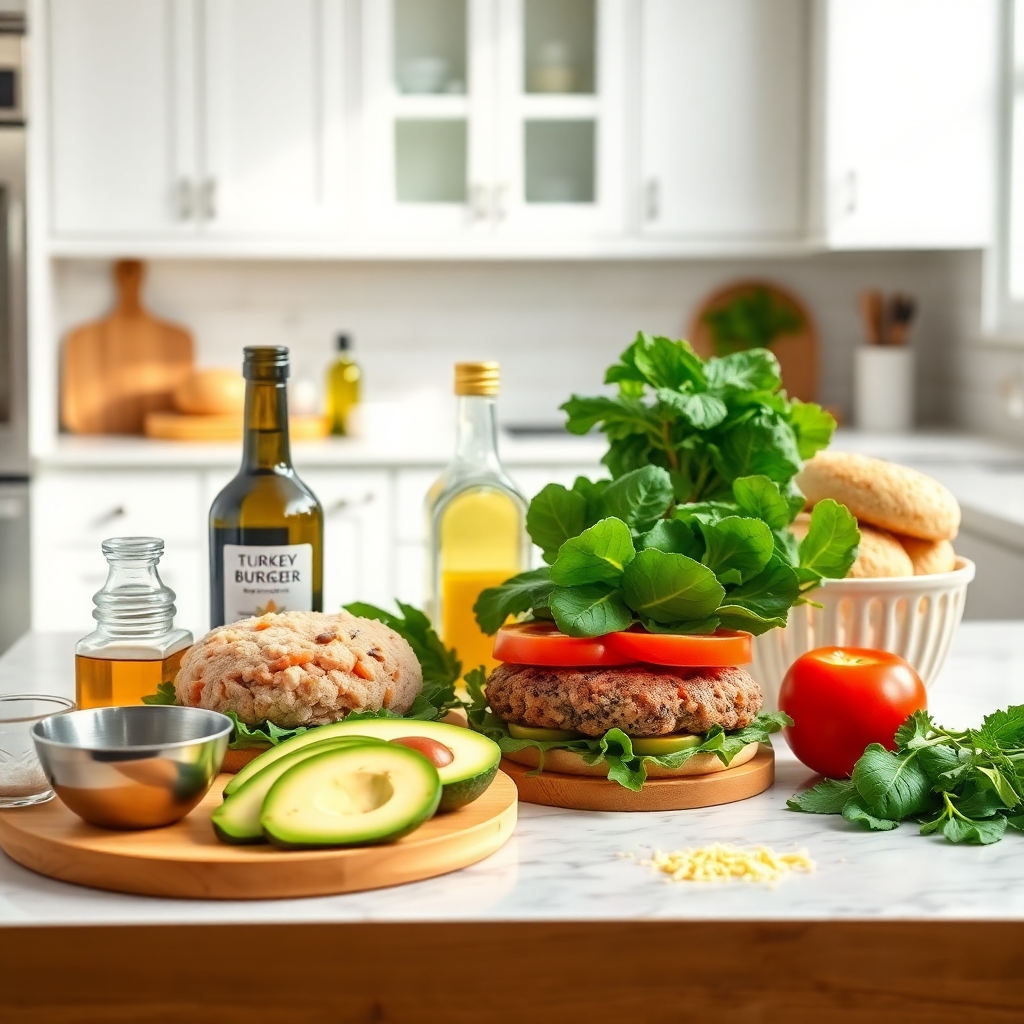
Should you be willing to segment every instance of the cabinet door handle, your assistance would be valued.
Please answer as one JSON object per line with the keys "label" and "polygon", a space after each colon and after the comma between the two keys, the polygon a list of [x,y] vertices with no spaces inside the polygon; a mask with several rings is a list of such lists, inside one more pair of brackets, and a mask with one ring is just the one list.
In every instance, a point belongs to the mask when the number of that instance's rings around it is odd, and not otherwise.
{"label": "cabinet door handle", "polygon": [[473,221],[481,221],[486,219],[488,215],[487,190],[486,186],[478,183],[473,185],[470,190],[470,208]]}
{"label": "cabinet door handle", "polygon": [[375,494],[372,492],[368,492],[361,497],[353,498],[341,498],[328,507],[327,512],[328,515],[340,514],[354,508],[371,504],[375,501]]}
{"label": "cabinet door handle", "polygon": [[212,220],[216,218],[217,214],[217,184],[216,179],[211,177],[205,180],[202,187],[202,217],[207,220]]}
{"label": "cabinet door handle", "polygon": [[494,219],[498,221],[503,221],[507,215],[507,202],[509,190],[509,185],[506,183],[501,183],[493,187],[493,193],[492,206]]}
{"label": "cabinet door handle", "polygon": [[851,215],[856,211],[858,203],[858,176],[856,170],[848,170],[845,181],[845,191],[844,214]]}
{"label": "cabinet door handle", "polygon": [[649,222],[656,221],[660,215],[660,183],[658,179],[653,178],[648,180],[645,188],[644,201],[644,213],[645,219]]}
{"label": "cabinet door handle", "polygon": [[194,215],[195,211],[193,183],[187,178],[181,178],[178,183],[177,188],[177,206],[179,219],[185,221],[190,220]]}
{"label": "cabinet door handle", "polygon": [[97,517],[93,524],[94,527],[104,526],[126,515],[126,509],[122,506],[117,506]]}

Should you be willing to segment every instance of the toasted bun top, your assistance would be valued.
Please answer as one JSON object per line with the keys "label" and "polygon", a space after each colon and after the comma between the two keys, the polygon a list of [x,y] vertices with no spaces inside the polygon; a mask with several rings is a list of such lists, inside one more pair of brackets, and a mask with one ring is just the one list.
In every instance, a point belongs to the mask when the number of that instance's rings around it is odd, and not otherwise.
{"label": "toasted bun top", "polygon": [[957,500],[947,488],[936,480],[913,469],[859,454],[825,450],[807,462],[796,480],[811,505],[829,497],[844,505],[861,521],[896,533],[927,540],[950,540],[956,536],[960,521],[960,509]]}

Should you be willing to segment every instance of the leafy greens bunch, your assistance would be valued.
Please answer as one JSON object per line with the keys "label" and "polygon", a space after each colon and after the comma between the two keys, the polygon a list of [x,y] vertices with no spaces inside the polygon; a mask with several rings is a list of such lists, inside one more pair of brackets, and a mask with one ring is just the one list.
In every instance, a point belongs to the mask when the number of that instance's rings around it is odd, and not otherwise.
{"label": "leafy greens bunch", "polygon": [[872,830],[892,830],[905,820],[918,821],[922,835],[940,834],[953,843],[989,844],[1000,840],[1008,826],[1024,832],[1024,704],[987,715],[980,728],[958,732],[938,726],[924,710],[913,713],[896,733],[897,751],[891,752],[878,744],[870,744],[855,766],[850,780],[826,780],[788,800],[792,810],[826,814],[840,814],[847,820]]}
{"label": "leafy greens bunch", "polygon": [[618,385],[618,396],[573,397],[561,407],[567,412],[567,430],[582,435],[599,426],[611,444],[603,460],[614,479],[644,465],[659,465],[669,472],[676,502],[733,501],[732,485],[738,478],[763,474],[779,486],[784,496],[795,503],[800,494],[792,482],[803,462],[828,444],[836,425],[833,417],[816,404],[787,399],[782,389],[778,359],[766,348],[752,348],[720,358],[701,359],[686,342],[640,334],[605,374],[605,383]]}
{"label": "leafy greens bunch", "polygon": [[583,737],[567,740],[543,741],[518,739],[511,736],[505,722],[489,710],[484,688],[487,673],[480,667],[468,673],[465,680],[470,701],[465,706],[470,727],[495,741],[504,753],[514,753],[528,747],[537,748],[540,753],[539,766],[532,775],[543,770],[545,752],[554,748],[579,753],[587,765],[606,764],[609,779],[635,792],[639,792],[646,779],[648,761],[669,769],[679,768],[697,754],[715,754],[727,767],[739,752],[751,742],[770,743],[770,735],[793,722],[784,712],[761,713],[744,729],[728,731],[716,724],[703,736],[700,744],[670,754],[656,755],[640,755],[635,753],[629,735],[617,728],[610,729],[600,738]]}
{"label": "leafy greens bunch", "polygon": [[[397,602],[401,615],[396,615],[367,603],[355,602],[344,607],[352,614],[381,621],[397,632],[409,643],[421,665],[423,676],[423,688],[406,714],[401,716],[384,708],[377,711],[363,711],[350,714],[345,721],[355,721],[373,718],[401,718],[425,721],[442,719],[451,708],[462,706],[453,689],[461,674],[461,664],[453,649],[446,649],[424,613],[412,606]],[[282,728],[267,720],[251,726],[243,722],[229,709],[225,713],[234,723],[228,749],[274,746],[306,731],[308,727]],[[174,683],[160,683],[156,694],[143,697],[144,704],[177,704]]]}
{"label": "leafy greens bunch", "polygon": [[[493,634],[511,614],[553,619],[562,633],[582,637],[604,635],[639,623],[651,632],[702,634],[723,627],[759,633],[785,624],[789,609],[824,578],[843,578],[856,558],[860,537],[856,521],[845,507],[829,499],[815,506],[806,535],[799,543],[788,528],[805,503],[792,479],[807,457],[828,443],[835,421],[815,405],[790,402],[779,391],[778,361],[767,350],[751,350],[702,363],[686,342],[640,336],[607,375],[620,386],[619,398],[571,399],[566,405],[570,429],[588,429],[600,420],[612,444],[604,460],[614,479],[595,482],[579,476],[571,488],[551,483],[535,496],[527,513],[527,530],[548,564],[483,591],[474,608],[481,630]],[[653,403],[645,398],[648,389],[666,380],[673,384],[655,388]]]}

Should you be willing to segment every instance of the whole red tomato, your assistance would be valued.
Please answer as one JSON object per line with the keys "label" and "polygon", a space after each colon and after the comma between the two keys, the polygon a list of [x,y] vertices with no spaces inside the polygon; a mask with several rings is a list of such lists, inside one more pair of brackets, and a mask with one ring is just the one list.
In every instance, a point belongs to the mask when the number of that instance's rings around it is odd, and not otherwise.
{"label": "whole red tomato", "polygon": [[845,778],[851,774],[855,763],[870,743],[876,742],[895,750],[894,733],[910,714],[927,706],[926,689],[916,671],[900,656],[880,650],[837,647],[823,647],[805,653],[793,663],[782,682],[778,704],[795,722],[784,730],[790,747],[801,762],[815,771],[832,778]]}

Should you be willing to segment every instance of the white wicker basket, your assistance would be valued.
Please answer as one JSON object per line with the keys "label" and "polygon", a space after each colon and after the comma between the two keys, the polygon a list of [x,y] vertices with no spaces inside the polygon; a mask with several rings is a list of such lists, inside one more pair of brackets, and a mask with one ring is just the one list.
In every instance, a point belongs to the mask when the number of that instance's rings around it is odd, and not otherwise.
{"label": "white wicker basket", "polygon": [[975,575],[975,564],[959,556],[952,572],[913,577],[831,580],[807,595],[822,608],[805,605],[792,608],[786,628],[774,630],[755,638],[752,674],[761,686],[766,709],[775,710],[782,680],[790,665],[803,653],[819,647],[833,645],[884,649],[900,655],[916,669],[927,687],[931,686],[946,660],[955,631],[962,618],[967,587]]}

